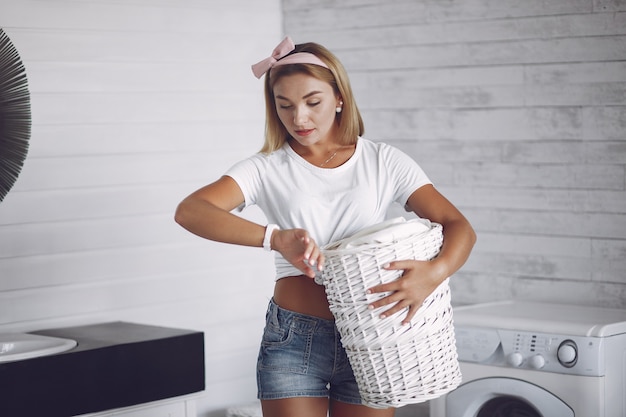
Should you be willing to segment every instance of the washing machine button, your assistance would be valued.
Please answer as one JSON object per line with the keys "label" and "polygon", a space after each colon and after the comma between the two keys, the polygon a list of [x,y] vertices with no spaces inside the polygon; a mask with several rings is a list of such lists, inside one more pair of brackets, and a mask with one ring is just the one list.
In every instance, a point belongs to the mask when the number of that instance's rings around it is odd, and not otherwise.
{"label": "washing machine button", "polygon": [[557,353],[557,357],[560,363],[564,366],[569,368],[573,367],[576,363],[578,358],[577,355],[577,346],[575,342],[571,340],[564,340],[559,346]]}
{"label": "washing machine button", "polygon": [[507,362],[511,365],[515,367],[520,367],[523,362],[524,358],[522,354],[519,352],[512,352],[514,353],[510,353],[507,357]]}
{"label": "washing machine button", "polygon": [[539,369],[543,368],[545,364],[545,360],[544,357],[538,354],[533,356],[529,359],[529,364],[531,368],[535,369]]}

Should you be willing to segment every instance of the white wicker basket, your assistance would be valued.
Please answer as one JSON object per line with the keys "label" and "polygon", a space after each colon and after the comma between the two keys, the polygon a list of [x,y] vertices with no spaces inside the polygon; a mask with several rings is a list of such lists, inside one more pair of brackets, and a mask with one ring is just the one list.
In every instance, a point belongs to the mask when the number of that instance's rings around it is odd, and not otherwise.
{"label": "white wicker basket", "polygon": [[456,350],[448,281],[447,279],[426,299],[409,325],[401,325],[407,310],[394,314],[384,319],[379,318],[381,312],[390,307],[370,310],[368,305],[388,294],[366,294],[366,290],[372,286],[393,281],[401,276],[402,271],[390,271],[383,269],[384,265],[393,260],[430,260],[438,254],[443,241],[442,225],[419,219],[407,221],[399,218],[382,223],[341,241],[325,246],[323,251],[326,258],[325,267],[321,277],[333,315],[345,349],[356,377],[363,403],[374,408],[400,407],[409,404],[423,402],[440,396],[457,387],[462,382]]}

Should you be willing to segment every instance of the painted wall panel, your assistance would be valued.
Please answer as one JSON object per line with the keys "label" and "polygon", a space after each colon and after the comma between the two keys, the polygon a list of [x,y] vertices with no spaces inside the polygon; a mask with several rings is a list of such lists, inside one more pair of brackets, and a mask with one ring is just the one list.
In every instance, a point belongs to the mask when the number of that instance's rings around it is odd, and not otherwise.
{"label": "painted wall panel", "polygon": [[626,16],[622,2],[569,0],[549,3],[474,0],[459,2],[420,2],[357,0],[342,4],[336,2],[289,0],[284,2],[285,30],[297,41],[319,41],[337,54],[348,70],[365,123],[365,137],[395,145],[413,157],[422,166],[438,188],[467,215],[479,233],[475,252],[452,281],[454,302],[461,304],[513,298],[626,308],[624,250],[626,238],[626,165],[625,148]]}
{"label": "painted wall panel", "polygon": [[[206,332],[207,394],[198,402],[200,415],[231,405],[254,400],[256,394],[254,368],[266,304],[272,293],[273,275],[272,255],[255,248],[242,248],[205,241],[183,230],[173,220],[175,207],[184,196],[219,177],[231,164],[259,150],[263,141],[264,115],[262,85],[251,73],[250,64],[266,56],[265,47],[280,40],[282,16],[279,1],[261,2],[238,0],[225,2],[150,0],[95,0],[90,2],[67,0],[0,0],[0,23],[20,53],[29,77],[33,119],[29,154],[16,185],[0,205],[0,331],[25,331],[119,320],[200,330]],[[262,224],[266,220],[258,210],[248,210],[241,215]]]}

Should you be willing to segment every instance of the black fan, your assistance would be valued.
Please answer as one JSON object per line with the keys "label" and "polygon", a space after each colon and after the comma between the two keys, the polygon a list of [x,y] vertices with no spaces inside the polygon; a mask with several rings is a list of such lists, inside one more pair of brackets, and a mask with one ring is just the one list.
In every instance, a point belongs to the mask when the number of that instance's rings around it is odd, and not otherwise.
{"label": "black fan", "polygon": [[17,51],[4,31],[0,28],[0,201],[2,201],[15,182],[20,172],[27,154],[31,130],[31,115],[30,98],[26,73]]}

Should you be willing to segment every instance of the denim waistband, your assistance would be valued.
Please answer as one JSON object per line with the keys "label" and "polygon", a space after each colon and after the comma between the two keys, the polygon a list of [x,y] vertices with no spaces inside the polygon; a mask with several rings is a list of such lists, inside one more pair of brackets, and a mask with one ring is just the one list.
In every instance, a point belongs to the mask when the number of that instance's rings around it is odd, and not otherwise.
{"label": "denim waistband", "polygon": [[276,304],[272,298],[268,304],[267,315],[270,322],[277,323],[281,321],[287,321],[299,326],[313,327],[314,331],[325,333],[333,333],[337,331],[334,320],[325,319],[285,309]]}

